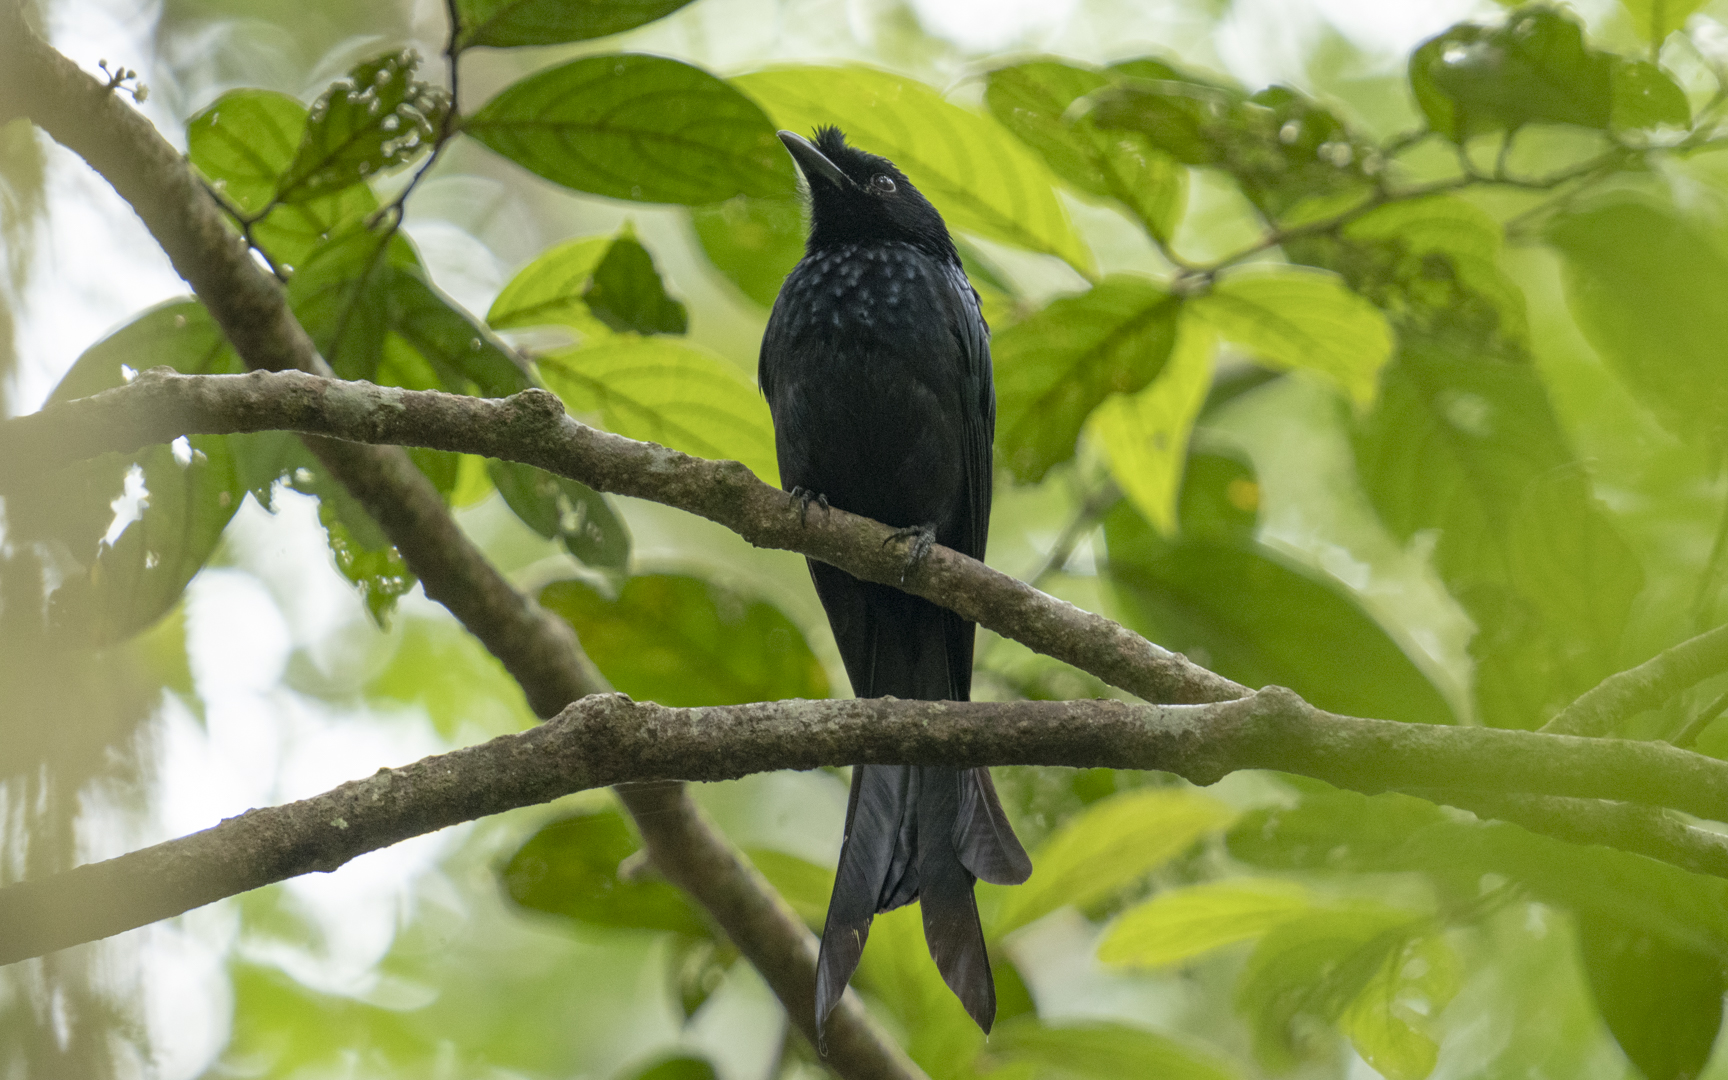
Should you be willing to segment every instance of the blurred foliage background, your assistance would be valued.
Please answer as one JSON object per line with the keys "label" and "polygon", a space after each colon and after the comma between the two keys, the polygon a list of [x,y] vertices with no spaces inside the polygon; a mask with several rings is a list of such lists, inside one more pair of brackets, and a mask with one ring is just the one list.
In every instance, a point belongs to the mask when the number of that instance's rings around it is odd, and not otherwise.
{"label": "blurred foliage background", "polygon": [[[1250,685],[1287,684],[1329,710],[1408,721],[1535,728],[1585,688],[1721,620],[1728,496],[1722,476],[1728,279],[1728,3],[1594,0],[1551,9],[1453,1],[1086,0],[1010,6],[878,0],[709,0],[577,5],[461,0],[459,88],[452,113],[444,4],[173,0],[150,5],[51,0],[37,14],[55,43],[83,64],[136,69],[137,103],[224,199],[341,375],[497,395],[538,382],[605,428],[775,473],[767,412],[752,384],[760,329],[803,235],[792,171],[771,131],[831,122],[904,168],[955,229],[993,330],[1001,413],[990,562]],[[1038,867],[1025,887],[979,889],[1003,1007],[987,1042],[939,982],[909,910],[880,918],[858,980],[872,1011],[933,1077],[1720,1077],[1728,883],[1605,849],[1575,847],[1406,796],[1365,797],[1288,776],[1240,773],[1203,792],[1158,773],[1000,769],[997,780]],[[207,438],[8,483],[0,564],[0,882],[47,874],[534,722],[511,680],[416,584],[374,525],[290,438]],[[17,1076],[786,1078],[824,1074],[761,982],[682,895],[640,869],[633,829],[604,792],[439,833],[117,938],[0,970],[0,1071]],[[576,629],[607,678],[630,695],[686,706],[845,693],[845,679],[800,558],[755,550],[716,526],[506,464],[416,451],[416,459],[490,556]],[[115,384],[149,365],[229,372],[239,364],[124,205],[79,162],[17,120],[0,127],[0,386],[9,415]],[[809,922],[820,927],[844,809],[843,774],[758,775],[696,796]],[[983,633],[976,694],[1002,699],[1104,696],[1094,678]],[[1719,677],[1619,731],[1728,755]]]}

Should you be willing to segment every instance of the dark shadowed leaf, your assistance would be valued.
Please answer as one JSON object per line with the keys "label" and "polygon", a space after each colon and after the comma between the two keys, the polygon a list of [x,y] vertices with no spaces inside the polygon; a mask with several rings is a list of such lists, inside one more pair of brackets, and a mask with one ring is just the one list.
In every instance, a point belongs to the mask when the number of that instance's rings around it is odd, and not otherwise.
{"label": "dark shadowed leaf", "polygon": [[575,558],[595,568],[622,571],[628,566],[631,540],[628,530],[606,497],[578,482],[520,463],[489,459],[486,467],[496,489],[519,518],[543,537],[558,540]]}
{"label": "dark shadowed leaf", "polygon": [[389,273],[389,329],[409,343],[429,364],[445,391],[501,398],[525,389],[531,384],[523,368],[489,330],[431,285],[416,265],[392,266]]}
{"label": "dark shadowed leaf", "polygon": [[612,243],[593,271],[582,297],[593,314],[614,331],[644,334],[683,334],[687,328],[688,320],[684,304],[668,295],[651,256],[627,228]]}
{"label": "dark shadowed leaf", "polygon": [[677,888],[652,875],[633,880],[620,876],[620,864],[640,848],[640,842],[627,820],[615,808],[576,814],[545,825],[514,853],[500,874],[509,897],[519,906],[594,926],[665,931],[696,937],[708,936],[707,924]]}
{"label": "dark shadowed leaf", "polygon": [[413,264],[417,260],[408,241],[398,233],[388,238],[357,224],[334,234],[315,248],[290,282],[287,295],[296,315],[339,378],[374,380],[383,355],[385,336],[389,327],[390,290],[393,267]]}
{"label": "dark shadowed leaf", "polygon": [[543,71],[512,84],[463,123],[463,130],[502,155],[551,180],[577,190],[635,201],[706,204],[740,195],[784,195],[794,190],[791,162],[762,109],[727,84],[700,69],[670,59],[632,54],[592,56]]}
{"label": "dark shadowed leaf", "polygon": [[1104,72],[1045,59],[993,70],[988,77],[986,101],[994,117],[1039,154],[1056,174],[1086,194],[1117,201],[1153,235],[1167,239],[1182,208],[1187,172],[1138,132],[1099,130],[1087,116],[1069,116],[1075,101],[1111,83],[1111,77]]}
{"label": "dark shadowed leaf", "polygon": [[1567,298],[1573,315],[1593,345],[1633,393],[1668,429],[1717,453],[1728,448],[1728,380],[1723,379],[1723,342],[1728,340],[1728,314],[1720,300],[1728,291],[1728,259],[1716,242],[1717,230],[1707,219],[1689,217],[1668,206],[1622,194],[1558,216],[1548,231],[1549,240],[1565,254]]}
{"label": "dark shadowed leaf", "polygon": [[[1451,711],[1432,683],[1340,583],[1293,564],[1241,531],[1187,532],[1174,541],[1161,538],[1125,500],[1104,521],[1109,552],[1108,575],[1125,622],[1143,634],[1249,686],[1280,685],[1293,688],[1320,707],[1350,715],[1430,723],[1451,723]],[[1182,506],[1232,506],[1244,512],[1258,504],[1251,474],[1223,469],[1192,472],[1183,490]]]}
{"label": "dark shadowed leaf", "polygon": [[797,197],[755,198],[741,196],[722,203],[691,208],[692,225],[703,250],[710,262],[751,300],[764,307],[771,307],[786,276],[803,256],[806,230],[802,211]]}
{"label": "dark shadowed leaf", "polygon": [[988,1054],[1009,1064],[1029,1063],[1039,1068],[1038,1075],[1091,1080],[1121,1080],[1131,1077],[1156,1077],[1162,1080],[1229,1080],[1239,1074],[1214,1056],[1166,1036],[1124,1024],[1098,1021],[1047,1026],[1033,1021],[1005,1023],[991,1034]]}
{"label": "dark shadowed leaf", "polygon": [[1534,5],[1513,12],[1502,27],[1460,24],[1421,45],[1410,57],[1409,76],[1417,102],[1434,130],[1459,143],[1474,134],[1499,130],[1511,131],[1530,123],[1554,123],[1606,130],[1613,116],[1614,100],[1611,56],[1586,47],[1581,26],[1567,13]]}
{"label": "dark shadowed leaf", "polygon": [[995,336],[992,349],[998,396],[997,445],[1003,462],[1023,483],[1041,479],[1050,467],[1073,456],[1079,432],[1092,411],[1111,394],[1141,391],[1162,370],[1175,340],[1180,302],[1146,279],[1113,275],[1086,293],[1056,300],[1037,314]]}
{"label": "dark shadowed leaf", "polygon": [[630,1080],[717,1080],[717,1074],[713,1066],[706,1058],[680,1056],[663,1060],[630,1075]]}
{"label": "dark shadowed leaf", "polygon": [[1687,1080],[1699,1076],[1710,1054],[1722,1022],[1724,993],[1728,988],[1721,956],[1679,948],[1648,933],[1615,920],[1581,913],[1577,919],[1580,954],[1594,1000],[1618,1043],[1647,1080]]}
{"label": "dark shadowed leaf", "polygon": [[608,36],[657,20],[684,6],[691,0],[459,0],[456,6],[462,29],[457,41],[458,48],[478,46],[503,47],[556,44]]}
{"label": "dark shadowed leaf", "polygon": [[448,103],[445,92],[413,78],[420,59],[412,50],[404,49],[356,64],[345,79],[331,86],[311,107],[297,151],[278,183],[276,199],[289,204],[303,203],[359,183],[380,172],[407,164],[429,150],[441,126]]}
{"label": "dark shadowed leaf", "polygon": [[1055,255],[1089,276],[1095,263],[1058,200],[1048,168],[993,120],[950,103],[930,87],[911,79],[869,67],[782,67],[736,77],[732,83],[763,105],[778,126],[807,134],[820,124],[838,124],[855,146],[891,159],[940,211],[949,227],[1022,248]]}
{"label": "dark shadowed leaf", "polygon": [[628,578],[614,601],[577,579],[556,582],[541,591],[540,602],[572,625],[603,674],[620,690],[639,700],[653,700],[668,706],[726,705],[794,698],[825,698],[829,691],[826,674],[797,627],[771,603],[746,598],[696,577],[656,574]]}

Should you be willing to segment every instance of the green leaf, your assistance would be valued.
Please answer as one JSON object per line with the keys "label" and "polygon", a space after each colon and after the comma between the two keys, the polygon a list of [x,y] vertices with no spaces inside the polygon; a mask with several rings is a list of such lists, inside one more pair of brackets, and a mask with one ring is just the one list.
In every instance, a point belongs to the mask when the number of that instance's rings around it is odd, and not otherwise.
{"label": "green leaf", "polygon": [[700,245],[714,267],[755,303],[771,309],[785,278],[803,256],[806,232],[802,209],[796,197],[753,198],[741,196],[723,203],[691,208],[691,221]]}
{"label": "green leaf", "polygon": [[946,985],[930,958],[917,906],[909,905],[875,916],[855,982],[873,996],[878,1004],[900,1022],[907,1036],[905,1043],[907,1052],[929,1077],[965,1077],[984,1046],[984,1036]]}
{"label": "green leaf", "polygon": [[355,66],[344,79],[332,85],[311,107],[299,146],[278,184],[275,199],[288,204],[304,203],[360,183],[382,171],[406,165],[430,149],[443,124],[448,102],[445,92],[413,78],[420,59],[413,50],[404,49],[367,60]]}
{"label": "green leaf", "polygon": [[1622,922],[1581,913],[1577,920],[1581,959],[1596,1003],[1616,1041],[1647,1080],[1684,1080],[1700,1075],[1710,1055],[1723,1019],[1723,996],[1728,987],[1721,956],[1681,948]]}
{"label": "green leaf", "polygon": [[1718,228],[1708,219],[1686,215],[1669,206],[1622,193],[1556,216],[1547,237],[1565,256],[1565,284],[1569,308],[1589,341],[1631,391],[1671,431],[1719,455],[1728,445],[1728,383],[1721,378],[1722,342],[1728,338],[1728,313],[1719,301],[1728,289],[1728,259],[1717,246]]}
{"label": "green leaf", "polygon": [[494,487],[523,522],[547,539],[558,540],[572,556],[589,566],[622,572],[629,564],[631,541],[627,527],[605,496],[576,481],[554,475],[526,464],[489,459],[486,466]]}
{"label": "green leaf", "polygon": [[1043,1074],[1087,1080],[1120,1080],[1131,1077],[1156,1077],[1160,1080],[1229,1080],[1239,1074],[1211,1056],[1174,1039],[1125,1024],[1095,1021],[1048,1026],[1033,1022],[1004,1023],[990,1035],[990,1057],[1037,1064]]}
{"label": "green leaf", "polygon": [[1190,432],[1211,387],[1217,339],[1205,323],[1188,320],[1179,323],[1176,340],[1163,371],[1151,384],[1137,394],[1109,396],[1092,415],[1091,428],[1108,455],[1111,474],[1126,495],[1162,535],[1171,536],[1177,528],[1177,506]]}
{"label": "green leaf", "polygon": [[691,0],[458,0],[456,7],[462,30],[456,41],[459,49],[480,46],[504,47],[557,44],[609,36],[659,19],[686,5]]}
{"label": "green leaf", "polygon": [[1463,23],[1422,44],[1410,57],[1409,76],[1417,102],[1434,130],[1460,144],[1472,134],[1501,130],[1513,131],[1529,123],[1568,124],[1601,130],[1609,127],[1614,103],[1611,57],[1584,45],[1582,27],[1566,13],[1533,4],[1511,13],[1504,26],[1493,28]]}
{"label": "green leaf", "polygon": [[1703,5],[1704,0],[1620,0],[1639,35],[1646,41],[1659,45],[1673,32],[1682,29],[1687,17]]}
{"label": "green leaf", "polygon": [[295,157],[306,127],[307,108],[290,96],[266,90],[246,89],[227,92],[187,123],[188,159],[230,203],[243,213],[255,216],[274,200],[281,177]]}
{"label": "green leaf", "polygon": [[593,314],[614,331],[645,334],[684,334],[689,323],[684,305],[668,295],[651,256],[626,228],[613,242],[595,269],[582,297]]}
{"label": "green leaf", "polygon": [[512,855],[500,874],[509,897],[520,906],[592,926],[669,931],[694,937],[708,937],[707,923],[675,887],[658,878],[631,880],[619,876],[620,864],[641,846],[630,825],[618,810],[608,809],[568,815],[541,828]]}
{"label": "green leaf", "polygon": [[1340,1019],[1388,961],[1418,930],[1423,920],[1413,913],[1366,902],[1317,911],[1288,920],[1270,930],[1252,953],[1237,982],[1236,1007],[1252,1026],[1256,1054],[1269,1070],[1289,1070],[1317,1049],[1313,1031],[1304,1020],[1330,1025]]}
{"label": "green leaf", "polygon": [[1393,337],[1384,315],[1367,300],[1349,290],[1335,274],[1312,269],[1289,267],[1273,271],[1247,270],[1224,276],[1213,290],[1188,302],[1196,314],[1209,320],[1221,335],[1269,366],[1312,370],[1333,380],[1359,407],[1373,401],[1380,371],[1392,355]]}
{"label": "green leaf", "polygon": [[792,165],[762,109],[727,84],[700,69],[670,59],[632,54],[589,56],[534,74],[509,86],[463,123],[462,129],[498,153],[555,182],[577,190],[635,201],[706,204],[740,195],[779,196],[794,190]]}
{"label": "green leaf", "polygon": [[1181,302],[1145,279],[1112,275],[1086,293],[1054,301],[1042,311],[996,336],[992,349],[998,396],[997,444],[1004,462],[1023,483],[1041,480],[1050,467],[1073,456],[1078,435],[1087,418],[1109,395],[1139,392],[1164,368],[1175,340]]}
{"label": "green leaf", "polygon": [[580,348],[557,351],[540,358],[541,371],[549,387],[561,397],[573,415],[597,416],[606,429],[631,438],[652,441],[701,457],[740,460],[768,483],[778,483],[771,417],[759,393],[724,361],[690,346],[660,338],[625,336]]}
{"label": "green leaf", "polygon": [[1653,63],[1617,57],[1611,72],[1612,104],[1611,127],[1617,130],[1644,128],[1666,125],[1685,128],[1691,121],[1691,108],[1684,92],[1667,73]]}
{"label": "green leaf", "polygon": [[1106,964],[1139,967],[1158,967],[1176,964],[1229,945],[1260,937],[1281,923],[1306,912],[1314,906],[1314,899],[1302,887],[1274,879],[1233,879],[1206,883],[1160,892],[1151,899],[1126,910],[1105,932],[1098,949],[1099,960]]}
{"label": "green leaf", "polygon": [[717,1080],[717,1074],[712,1064],[705,1058],[686,1056],[678,1056],[663,1060],[631,1075],[630,1080]]}
{"label": "green leaf", "polygon": [[411,590],[417,579],[400,554],[362,504],[308,454],[289,476],[293,489],[319,499],[319,523],[324,527],[337,570],[358,589],[374,623],[384,628],[399,598]]}
{"label": "green leaf", "polygon": [[487,736],[525,730],[538,722],[524,700],[522,689],[496,659],[453,618],[408,617],[402,620],[400,633],[387,663],[367,680],[363,691],[368,701],[423,709],[442,738],[458,743],[473,741],[466,734],[476,728]]}
{"label": "green leaf", "polygon": [[[1323,708],[1349,715],[1432,723],[1451,723],[1451,711],[1434,686],[1340,583],[1294,564],[1244,534],[1188,535],[1164,541],[1125,500],[1106,517],[1107,575],[1123,621],[1137,631],[1247,686],[1286,685]],[[1204,493],[1192,474],[1183,495],[1184,507],[1192,497],[1215,506],[1258,496],[1252,489],[1241,491],[1240,477],[1221,472],[1207,478],[1224,490]],[[1375,672],[1374,679],[1362,679],[1364,669]]]}
{"label": "green leaf", "polygon": [[540,592],[540,602],[572,625],[598,667],[618,689],[639,700],[653,700],[668,706],[726,705],[794,698],[827,698],[829,691],[826,674],[796,625],[770,603],[746,598],[695,577],[658,574],[629,578],[613,601],[579,580],[557,581]]}
{"label": "green leaf", "polygon": [[1109,75],[1097,70],[1049,60],[1022,63],[989,72],[985,100],[993,116],[1023,142],[1037,151],[1053,172],[1084,193],[1118,202],[1154,236],[1167,240],[1181,214],[1187,172],[1137,133],[1099,130],[1086,116],[1071,117],[1068,112],[1077,100],[1112,83]]}
{"label": "green leaf", "polygon": [[611,247],[611,237],[591,237],[566,241],[547,249],[507,283],[490,308],[486,321],[492,328],[499,330],[548,325],[567,326],[584,337],[608,335],[609,329],[589,308],[583,297],[592,282],[594,272]]}
{"label": "green leaf", "polygon": [[949,103],[923,83],[875,69],[853,66],[778,68],[737,77],[731,83],[761,103],[779,127],[806,133],[823,124],[839,125],[854,145],[891,159],[942,214],[949,227],[1025,249],[1057,256],[1090,278],[1094,262],[1056,196],[1050,171],[992,120]]}
{"label": "green leaf", "polygon": [[408,343],[426,361],[446,391],[492,397],[506,397],[531,386],[529,377],[513,355],[481,324],[428,282],[419,266],[401,265],[387,268],[389,329]]}
{"label": "green leaf", "polygon": [[374,380],[383,356],[385,337],[389,328],[391,267],[411,264],[416,259],[407,240],[398,234],[387,237],[357,224],[333,235],[316,247],[289,283],[288,300],[296,315],[339,378]]}
{"label": "green leaf", "polygon": [[996,939],[1065,905],[1084,907],[1102,901],[1188,849],[1201,837],[1228,826],[1235,812],[1212,798],[1186,788],[1154,788],[1128,792],[1100,800],[1066,822],[1033,855],[1034,872],[1026,883],[1007,892],[988,933]]}
{"label": "green leaf", "polygon": [[747,852],[750,861],[808,926],[819,933],[824,925],[835,876],[834,870],[777,850],[751,847]]}
{"label": "green leaf", "polygon": [[1460,965],[1453,950],[1436,934],[1404,940],[1402,947],[1390,953],[1383,964],[1341,1016],[1341,1027],[1351,1040],[1359,1055],[1388,1080],[1426,1080],[1438,1062],[1439,1046],[1431,1034],[1434,1019],[1457,993],[1461,983]]}
{"label": "green leaf", "polygon": [[[97,646],[117,643],[147,628],[175,606],[186,584],[210,556],[245,493],[227,436],[192,436],[178,450],[159,444],[133,455],[106,454],[41,475],[12,477],[6,495],[21,515],[40,522],[44,532],[58,540],[78,563],[50,595],[52,625],[69,642]],[[187,374],[227,374],[241,371],[241,364],[203,307],[195,301],[176,301],[151,309],[83,352],[50,396],[50,404],[87,396],[127,382],[127,371],[166,365]],[[129,473],[144,496],[140,514],[109,545],[105,539],[115,515],[112,503],[126,490]]]}

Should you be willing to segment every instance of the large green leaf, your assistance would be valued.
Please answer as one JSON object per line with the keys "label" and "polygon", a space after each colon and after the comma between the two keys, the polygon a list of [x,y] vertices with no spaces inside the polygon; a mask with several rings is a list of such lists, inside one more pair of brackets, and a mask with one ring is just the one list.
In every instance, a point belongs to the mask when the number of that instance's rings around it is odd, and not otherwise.
{"label": "large green leaf", "polygon": [[566,816],[541,828],[513,854],[500,873],[509,897],[520,906],[594,926],[665,931],[700,937],[708,935],[707,923],[677,888],[654,876],[633,880],[619,876],[620,864],[641,847],[633,828],[618,810],[608,809]]}
{"label": "large green leaf", "polygon": [[504,156],[550,180],[581,191],[636,201],[705,204],[742,194],[764,196],[790,193],[794,185],[791,163],[761,108],[725,83],[702,70],[671,59],[633,54],[589,56],[540,72],[510,85],[463,123],[463,130]]}
{"label": "large green leaf", "polygon": [[1459,961],[1444,939],[1435,933],[1406,939],[1385,960],[1341,1016],[1341,1026],[1360,1056],[1388,1080],[1424,1080],[1434,1071],[1441,1047],[1433,1036],[1435,1018],[1459,991],[1462,980]]}
{"label": "large green leaf", "polygon": [[594,272],[611,247],[611,237],[587,237],[563,242],[545,250],[506,284],[492,304],[487,316],[488,325],[498,330],[550,325],[566,326],[584,337],[607,335],[609,328],[589,308],[584,297],[592,282]]}
{"label": "large green leaf", "polygon": [[771,417],[759,393],[724,361],[693,347],[661,338],[643,338],[627,335],[580,348],[561,350],[539,358],[545,381],[563,400],[573,415],[597,416],[605,428],[628,437],[656,442],[697,456],[740,460],[770,484],[778,481]]}
{"label": "large green leaf", "polygon": [[1723,379],[1723,342],[1728,339],[1728,318],[1720,299],[1728,293],[1728,256],[1720,249],[1720,231],[1709,218],[1684,214],[1671,206],[1620,194],[1558,216],[1548,230],[1548,238],[1565,256],[1567,302],[1580,328],[1629,389],[1667,428],[1720,454],[1728,445],[1728,380]]}
{"label": "large green leaf", "polygon": [[1082,295],[1058,299],[1037,314],[997,335],[992,348],[998,399],[997,444],[1004,462],[1022,482],[1039,481],[1052,466],[1073,457],[1078,434],[1089,416],[1109,395],[1139,392],[1163,369],[1175,340],[1181,302],[1146,279],[1113,275]]}
{"label": "large green leaf", "polygon": [[1191,430],[1212,385],[1216,339],[1209,326],[1199,320],[1184,320],[1178,325],[1177,337],[1163,371],[1144,389],[1132,395],[1112,395],[1092,414],[1091,429],[1107,453],[1112,477],[1125,494],[1162,535],[1173,535],[1177,526],[1177,505]]}
{"label": "large green leaf", "polygon": [[455,6],[462,27],[456,43],[459,48],[478,46],[504,47],[557,44],[608,36],[657,20],[686,5],[691,0],[458,0]]}
{"label": "large green leaf", "polygon": [[606,496],[580,483],[521,463],[490,459],[486,466],[494,487],[520,519],[545,538],[558,540],[570,554],[589,566],[623,572],[629,564],[631,541],[628,529]]}
{"label": "large green leaf", "polygon": [[[1239,531],[1164,539],[1125,501],[1105,518],[1109,577],[1123,622],[1152,639],[1244,684],[1288,686],[1324,709],[1352,715],[1431,723],[1451,722],[1451,711],[1440,694],[1403,651],[1340,584],[1294,564]],[[1190,476],[1182,498],[1217,506],[1241,501],[1240,482],[1252,476],[1212,470]]]}
{"label": "large green leaf", "polygon": [[1581,26],[1572,17],[1553,9],[1531,4],[1512,13],[1502,27],[1460,24],[1422,44],[1411,56],[1408,75],[1417,101],[1433,129],[1458,143],[1479,132],[1516,129],[1528,123],[1556,123],[1603,129],[1609,126],[1613,108],[1611,56],[1586,47]]}
{"label": "large green leaf", "polygon": [[1614,920],[1580,914],[1577,923],[1581,958],[1594,999],[1617,1042],[1647,1080],[1685,1080],[1701,1075],[1722,1024],[1724,991],[1728,989],[1722,957],[1677,947],[1647,933]]}
{"label": "large green leaf", "polygon": [[692,226],[709,261],[749,299],[764,307],[772,307],[785,278],[804,255],[806,228],[798,199],[791,195],[772,198],[738,197],[723,203],[691,209]]}
{"label": "large green leaf", "polygon": [[676,707],[737,704],[794,698],[826,698],[829,692],[826,674],[795,624],[770,603],[749,599],[699,578],[659,573],[628,578],[615,600],[576,579],[556,582],[541,590],[540,602],[573,626],[596,665],[618,689],[636,698]]}
{"label": "large green leaf", "polygon": [[1039,154],[1057,175],[1083,192],[1118,202],[1154,236],[1167,240],[1181,214],[1187,172],[1138,133],[1099,130],[1087,116],[1072,116],[1070,110],[1078,99],[1112,83],[1109,75],[1098,70],[1042,59],[997,69],[989,73],[985,100],[995,118]]}
{"label": "large green leaf", "polygon": [[761,103],[779,127],[806,133],[823,124],[839,125],[853,145],[891,159],[942,214],[949,227],[1025,249],[1055,255],[1089,276],[1094,263],[1056,196],[1048,168],[991,119],[953,105],[928,86],[904,77],[865,67],[798,67],[773,69],[736,77],[733,84]]}
{"label": "large green leaf", "polygon": [[1213,799],[1187,788],[1156,788],[1124,793],[1095,802],[1063,825],[1033,855],[1034,872],[1026,883],[1007,892],[988,932],[997,938],[1064,905],[1087,906],[1108,898],[1162,864],[1183,853],[1201,837],[1228,826],[1235,812]]}
{"label": "large green leaf", "polygon": [[251,226],[252,237],[286,273],[297,269],[326,237],[345,224],[362,221],[379,206],[369,186],[353,184],[327,195],[292,204],[272,204],[284,173],[294,160],[307,126],[307,109],[296,100],[271,91],[244,89],[231,91],[188,121],[188,159],[237,210],[250,219],[265,214]]}
{"label": "large green leaf", "polygon": [[1132,1077],[1155,1077],[1161,1080],[1227,1080],[1239,1074],[1217,1058],[1169,1037],[1121,1023],[1096,1021],[1047,1026],[1036,1022],[1020,1021],[1002,1025],[990,1035],[990,1056],[1003,1058],[1010,1064],[1034,1064],[1040,1069],[1039,1075],[1090,1080],[1121,1080]]}
{"label": "large green leaf", "polygon": [[1213,290],[1189,302],[1195,314],[1206,318],[1223,336],[1269,366],[1311,370],[1328,377],[1361,406],[1374,400],[1380,370],[1392,356],[1393,337],[1384,315],[1367,300],[1353,292],[1333,273],[1289,266],[1278,270],[1247,270],[1224,276]]}
{"label": "large green leaf", "polygon": [[[53,630],[73,644],[102,645],[117,643],[148,627],[174,606],[188,582],[210,556],[246,490],[238,479],[234,451],[227,436],[195,436],[173,447],[157,445],[133,455],[105,454],[43,475],[8,477],[7,496],[41,512],[29,512],[80,564],[50,595]],[[191,374],[225,374],[240,371],[240,362],[202,306],[194,301],[177,301],[154,308],[86,350],[51,394],[51,403],[86,396],[127,382],[127,370],[166,366]],[[125,492],[142,497],[137,517],[109,542],[115,501]]]}
{"label": "large green leaf", "polygon": [[408,164],[430,149],[444,121],[448,101],[445,92],[413,78],[420,58],[412,50],[404,49],[364,61],[353,68],[345,79],[331,86],[311,107],[297,151],[279,181],[274,198],[288,204],[304,203],[360,183],[382,171]]}
{"label": "large green leaf", "polygon": [[1106,964],[1136,967],[1158,967],[1180,963],[1222,947],[1260,937],[1279,924],[1313,909],[1316,900],[1302,887],[1274,879],[1230,879],[1167,890],[1123,912],[1102,937],[1097,957]]}

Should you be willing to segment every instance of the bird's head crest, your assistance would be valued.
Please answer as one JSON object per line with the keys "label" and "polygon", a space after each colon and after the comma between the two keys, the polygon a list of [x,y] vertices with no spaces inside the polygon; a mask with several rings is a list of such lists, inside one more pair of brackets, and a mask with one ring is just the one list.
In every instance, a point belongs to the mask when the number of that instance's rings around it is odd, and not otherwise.
{"label": "bird's head crest", "polygon": [[912,244],[935,256],[958,260],[941,215],[893,162],[848,143],[845,134],[834,124],[816,127],[813,141],[783,130],[779,135],[808,183],[811,203],[810,250],[847,243],[900,242]]}

